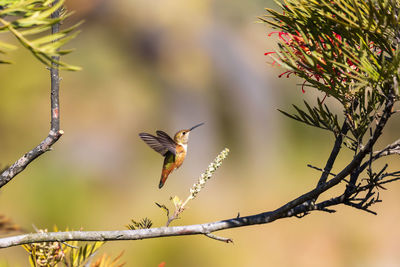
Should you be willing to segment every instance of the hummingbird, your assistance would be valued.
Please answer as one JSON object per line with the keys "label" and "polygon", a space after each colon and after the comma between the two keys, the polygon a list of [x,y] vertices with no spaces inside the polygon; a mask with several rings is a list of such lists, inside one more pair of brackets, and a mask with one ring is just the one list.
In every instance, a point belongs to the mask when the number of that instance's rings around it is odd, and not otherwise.
{"label": "hummingbird", "polygon": [[159,187],[161,190],[170,173],[181,166],[186,156],[187,152],[187,146],[190,132],[194,129],[204,124],[205,123],[200,123],[188,129],[180,130],[175,134],[173,139],[166,133],[160,130],[156,131],[157,136],[152,135],[147,133],[140,133],[139,137],[154,150],[162,155],[164,159]]}

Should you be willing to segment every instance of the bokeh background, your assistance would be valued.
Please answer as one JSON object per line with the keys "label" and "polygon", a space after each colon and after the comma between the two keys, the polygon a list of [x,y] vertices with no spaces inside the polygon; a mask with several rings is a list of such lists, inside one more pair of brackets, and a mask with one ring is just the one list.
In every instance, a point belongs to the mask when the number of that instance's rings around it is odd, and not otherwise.
{"label": "bokeh background", "polygon": [[[320,173],[307,167],[308,163],[322,167],[329,154],[333,139],[329,133],[302,125],[281,115],[276,109],[292,110],[291,103],[300,104],[305,99],[315,99],[316,93],[309,89],[303,95],[299,80],[278,77],[284,70],[270,64],[264,53],[276,49],[276,37],[266,35],[273,30],[258,21],[257,17],[263,15],[265,7],[277,7],[271,1],[207,0],[114,0],[68,0],[68,8],[76,12],[71,21],[85,20],[81,34],[67,46],[77,49],[63,60],[84,67],[81,72],[62,72],[61,95],[61,124],[65,134],[50,152],[39,158],[0,192],[0,211],[29,232],[35,227],[51,229],[56,225],[61,229],[108,230],[122,229],[131,219],[150,218],[156,226],[164,225],[167,217],[153,202],[170,205],[169,196],[186,198],[190,187],[224,146],[232,151],[224,164],[174,225],[196,224],[234,217],[238,214],[249,215],[274,209],[314,187]],[[167,238],[138,241],[108,242],[101,251],[115,256],[124,251],[123,261],[129,266],[156,266],[163,261],[170,266],[400,266],[400,235],[399,222],[400,184],[390,184],[390,190],[380,192],[384,202],[373,207],[379,215],[375,216],[347,207],[339,207],[336,214],[314,213],[302,219],[290,218],[269,224],[222,231],[218,235],[233,238],[235,244],[226,244],[200,236]],[[0,98],[0,163],[4,166],[11,163],[40,142],[48,133],[50,116],[49,103],[49,71],[22,48],[6,56],[16,64],[0,66],[1,83]],[[171,134],[203,121],[207,123],[191,133],[188,157],[183,166],[171,176],[162,190],[158,189],[162,158],[138,139],[138,133],[143,131],[154,133],[158,128]],[[13,266],[28,266],[28,256],[21,247],[0,250],[0,262]],[[382,144],[398,139],[399,121],[394,119],[385,134]],[[336,171],[351,158],[351,153],[345,153],[335,166]],[[390,159],[394,169],[400,162]],[[328,99],[333,108],[337,104]]]}

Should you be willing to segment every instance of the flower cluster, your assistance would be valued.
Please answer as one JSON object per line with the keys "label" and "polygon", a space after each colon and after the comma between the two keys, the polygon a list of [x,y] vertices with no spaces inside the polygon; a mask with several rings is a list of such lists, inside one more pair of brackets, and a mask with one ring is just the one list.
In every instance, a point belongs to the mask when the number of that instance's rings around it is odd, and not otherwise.
{"label": "flower cluster", "polygon": [[222,161],[226,158],[229,152],[229,148],[225,148],[208,167],[206,171],[202,174],[201,175],[197,182],[192,187],[191,186],[189,199],[194,199],[196,196],[201,190],[205,185],[205,184],[212,176],[217,169],[222,165]]}
{"label": "flower cluster", "polygon": [[[272,66],[281,61],[290,70],[288,70],[279,75],[279,77],[285,76],[288,77],[293,74],[305,79],[301,87],[303,94],[307,81],[309,86],[320,88],[324,88],[326,95],[334,95],[338,96],[336,90],[341,87],[346,88],[353,82],[372,75],[362,63],[361,55],[356,51],[363,51],[363,48],[353,40],[347,40],[352,43],[349,43],[339,34],[333,31],[322,34],[318,36],[312,33],[301,33],[295,30],[289,33],[284,30],[276,32],[271,32],[268,36],[277,33],[280,41],[278,52],[268,52],[264,54],[273,58]],[[366,46],[369,51],[367,56],[376,61],[383,52],[373,41],[367,41]],[[278,59],[274,58],[272,54],[278,54]],[[323,86],[316,86],[318,84]],[[371,70],[375,69],[370,67]]]}
{"label": "flower cluster", "polygon": [[[326,59],[323,56],[323,50],[332,50],[332,56],[336,59],[342,55],[340,47],[347,44],[342,42],[342,37],[338,34],[333,32],[332,37],[326,36],[326,38],[319,38],[318,42],[312,42],[311,39],[306,40],[297,32],[293,34],[280,31],[282,32],[273,32],[269,34],[269,36],[275,33],[279,33],[279,40],[283,43],[280,57],[283,62],[289,62],[290,58],[296,61],[296,70],[288,70],[278,76],[281,77],[285,74],[287,78],[292,74],[296,75],[298,71],[301,71],[309,77],[313,77],[317,82],[321,80],[323,84],[328,85],[333,84],[338,81],[344,83],[347,79],[343,77],[341,68],[331,67],[330,71],[335,74],[334,79],[328,78],[324,75],[326,71],[327,65]],[[309,58],[306,57],[312,56],[313,50],[318,56],[316,58],[316,63],[315,67],[310,67]],[[346,63],[351,69],[356,70],[356,64],[347,58]],[[301,88],[303,93],[305,93],[304,87],[306,83],[305,80]],[[270,55],[276,52],[268,52],[264,55]],[[274,59],[273,64],[277,63]]]}
{"label": "flower cluster", "polygon": [[[61,261],[62,261],[65,256],[62,246],[60,242],[43,242],[41,243],[35,243],[24,245],[23,246],[30,254],[32,264],[35,266],[54,266]],[[39,230],[38,233],[47,233],[47,229],[43,230]]]}
{"label": "flower cluster", "polygon": [[169,216],[169,211],[167,207],[163,205],[156,203],[157,206],[165,210],[167,214],[168,219],[166,225],[167,227],[174,220],[179,219],[179,215],[184,211],[187,204],[191,199],[194,199],[204,186],[206,182],[210,179],[216,170],[222,165],[222,161],[226,158],[229,152],[229,148],[225,148],[215,159],[208,167],[206,171],[202,174],[198,180],[190,189],[190,194],[184,202],[177,196],[169,198],[173,203],[175,207],[175,211],[172,216]]}

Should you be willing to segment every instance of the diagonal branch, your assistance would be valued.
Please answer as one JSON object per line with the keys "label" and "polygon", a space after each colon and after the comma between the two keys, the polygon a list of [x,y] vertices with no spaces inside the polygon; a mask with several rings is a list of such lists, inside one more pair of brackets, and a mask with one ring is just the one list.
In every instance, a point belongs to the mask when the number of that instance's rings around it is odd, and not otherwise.
{"label": "diagonal branch", "polygon": [[383,113],[373,133],[365,146],[360,149],[358,153],[346,167],[334,177],[308,192],[302,195],[273,211],[264,212],[259,214],[243,217],[238,217],[226,220],[202,224],[183,226],[154,228],[135,230],[113,231],[78,231],[66,232],[38,233],[28,234],[4,238],[0,238],[0,248],[5,248],[24,244],[42,242],[63,242],[75,240],[82,241],[101,241],[134,240],[171,236],[192,235],[196,235],[200,234],[215,237],[212,233],[221,230],[258,224],[264,224],[272,222],[279,219],[306,214],[310,211],[315,210],[320,210],[328,212],[335,212],[326,208],[333,205],[342,203],[346,204],[348,201],[345,194],[333,199],[316,204],[314,204],[314,200],[324,192],[341,182],[344,178],[352,173],[357,168],[359,168],[361,163],[365,156],[369,154],[391,115],[395,99],[395,95],[390,95],[387,100]]}
{"label": "diagonal branch", "polygon": [[340,178],[349,174],[349,170],[345,170],[338,174],[337,176],[326,183],[291,201],[274,211],[265,212],[255,215],[230,219],[216,222],[195,225],[171,227],[165,227],[135,230],[115,231],[89,231],[85,232],[81,231],[47,233],[38,233],[28,234],[4,238],[0,238],[0,248],[5,248],[25,244],[39,242],[62,242],[75,240],[84,241],[105,241],[128,240],[135,240],[170,236],[191,235],[195,235],[199,234],[208,235],[213,232],[231,228],[241,227],[250,225],[270,223],[278,219],[294,216],[299,213],[316,209],[307,203],[336,184],[340,182]]}
{"label": "diagonal branch", "polygon": [[342,126],[341,131],[336,138],[334,145],[325,167],[318,182],[317,187],[326,182],[327,179],[332,169],[334,163],[340,151],[342,143],[343,143],[343,138],[347,133],[349,129],[348,123],[346,118]]}
{"label": "diagonal branch", "polygon": [[369,160],[369,161],[364,162],[360,167],[359,173],[360,172],[361,173],[363,171],[373,162],[383,157],[393,155],[400,155],[400,139],[397,140],[391,144],[388,145],[383,149],[379,151],[375,151]]}
{"label": "diagonal branch", "polygon": [[[31,162],[44,153],[50,150],[53,144],[57,142],[60,137],[62,136],[63,132],[60,128],[59,96],[59,69],[57,64],[53,63],[50,69],[51,81],[51,125],[50,130],[48,135],[41,143],[18,159],[16,162],[6,169],[0,174],[0,188],[7,184],[9,182],[17,175],[25,169]],[[59,23],[57,23],[52,26],[52,34],[55,34],[59,32]],[[52,13],[52,18],[56,18],[60,16],[60,9]],[[59,61],[59,56],[52,57],[56,63]],[[56,1],[52,4],[56,5],[58,1]]]}
{"label": "diagonal branch", "polygon": [[385,156],[396,154],[400,154],[400,139],[396,140],[396,141],[389,145],[381,151],[374,152],[374,154],[375,154],[373,158],[376,159]]}
{"label": "diagonal branch", "polygon": [[[385,156],[396,155],[400,155],[400,139],[397,140],[391,144],[390,144],[383,149],[379,151],[375,151],[373,156],[371,157],[370,161],[372,161],[372,162],[380,158]],[[366,169],[370,163],[371,162],[365,162],[360,168],[361,171]]]}

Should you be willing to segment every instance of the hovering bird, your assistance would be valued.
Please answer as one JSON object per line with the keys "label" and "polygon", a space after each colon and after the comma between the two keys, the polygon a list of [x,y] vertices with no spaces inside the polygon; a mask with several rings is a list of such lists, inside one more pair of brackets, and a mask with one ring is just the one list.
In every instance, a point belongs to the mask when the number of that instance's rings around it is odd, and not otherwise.
{"label": "hovering bird", "polygon": [[142,140],[157,152],[164,156],[164,160],[160,182],[158,187],[161,189],[168,177],[171,172],[181,166],[186,156],[187,151],[187,147],[189,135],[192,130],[204,124],[205,123],[200,123],[188,129],[181,130],[176,133],[173,139],[166,133],[160,130],[156,131],[157,136],[152,135],[147,133],[140,133],[139,135]]}

